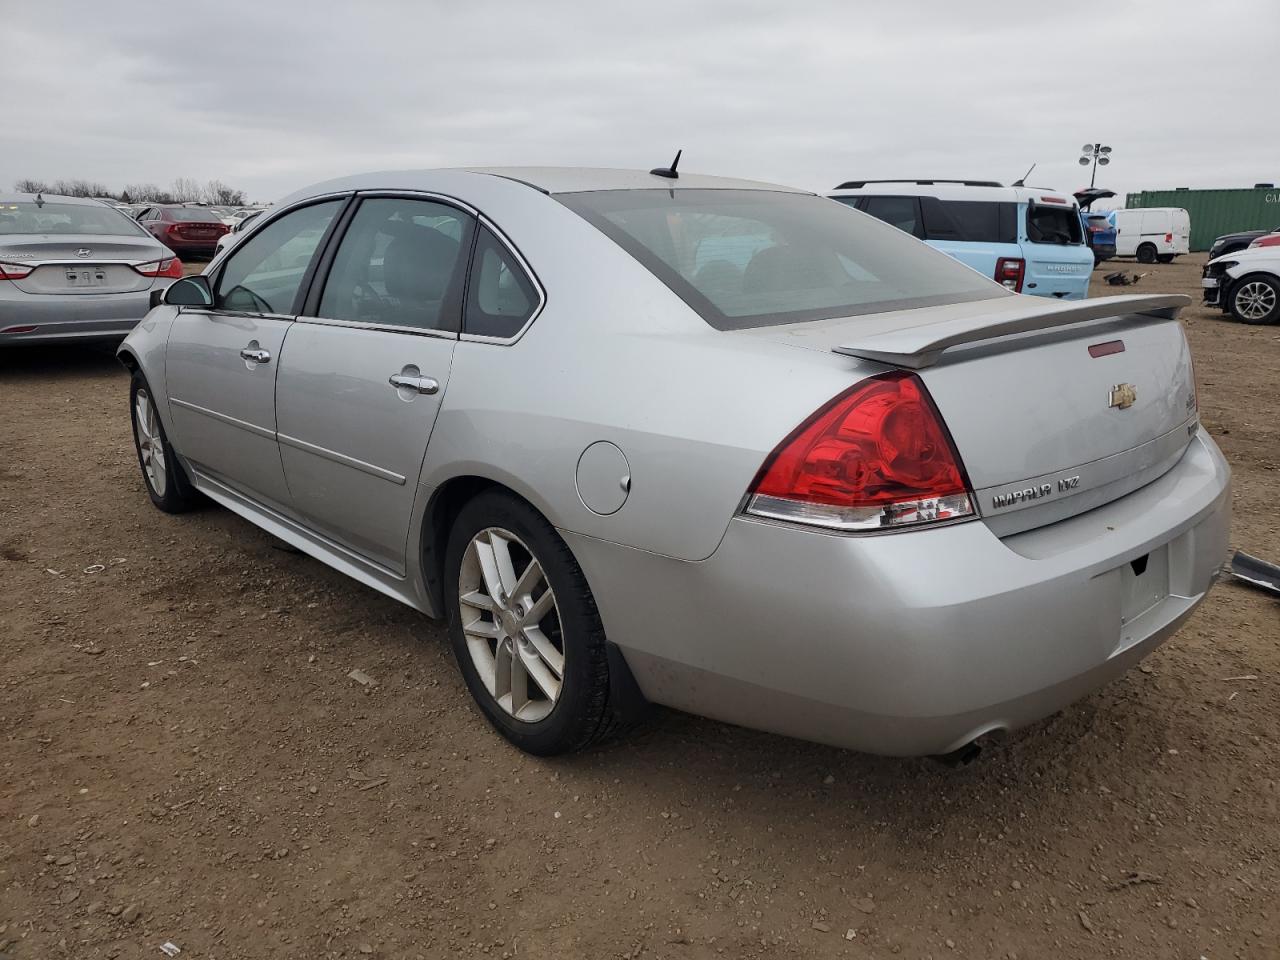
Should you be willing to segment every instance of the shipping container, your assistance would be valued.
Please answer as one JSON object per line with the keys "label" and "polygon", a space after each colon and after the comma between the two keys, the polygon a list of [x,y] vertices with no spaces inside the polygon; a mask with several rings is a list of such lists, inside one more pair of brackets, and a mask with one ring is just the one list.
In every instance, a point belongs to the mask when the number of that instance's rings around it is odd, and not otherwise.
{"label": "shipping container", "polygon": [[1271,186],[1246,189],[1214,189],[1198,190],[1184,189],[1143,191],[1126,195],[1126,207],[1179,207],[1189,211],[1191,223],[1190,250],[1207,251],[1216,237],[1228,233],[1256,229],[1274,230],[1280,228],[1280,188]]}

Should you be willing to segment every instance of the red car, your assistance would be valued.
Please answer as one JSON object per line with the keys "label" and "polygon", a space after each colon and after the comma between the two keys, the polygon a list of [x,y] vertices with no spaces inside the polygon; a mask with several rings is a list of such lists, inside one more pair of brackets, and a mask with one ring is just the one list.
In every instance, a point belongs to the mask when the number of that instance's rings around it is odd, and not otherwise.
{"label": "red car", "polygon": [[136,220],[156,238],[176,253],[213,256],[219,238],[230,230],[210,209],[199,207],[169,206],[158,205],[142,209],[137,215]]}
{"label": "red car", "polygon": [[1252,241],[1249,246],[1250,249],[1273,246],[1280,246],[1280,231],[1261,236]]}

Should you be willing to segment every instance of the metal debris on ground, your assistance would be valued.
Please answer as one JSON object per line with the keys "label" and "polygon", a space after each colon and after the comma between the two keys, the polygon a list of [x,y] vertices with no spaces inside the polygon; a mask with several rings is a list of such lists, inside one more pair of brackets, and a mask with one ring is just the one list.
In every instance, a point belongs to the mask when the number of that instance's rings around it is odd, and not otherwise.
{"label": "metal debris on ground", "polygon": [[351,679],[368,688],[372,688],[377,686],[377,681],[361,670],[357,668],[349,672],[347,676]]}
{"label": "metal debris on ground", "polygon": [[169,957],[174,957],[181,953],[181,948],[170,940],[161,945],[159,949]]}
{"label": "metal debris on ground", "polygon": [[1136,284],[1144,277],[1148,276],[1149,272],[1129,274],[1119,271],[1104,276],[1104,279],[1107,284],[1114,286],[1124,286]]}
{"label": "metal debris on ground", "polygon": [[1232,557],[1230,563],[1230,572],[1237,579],[1280,598],[1280,565],[1270,563],[1237,550]]}

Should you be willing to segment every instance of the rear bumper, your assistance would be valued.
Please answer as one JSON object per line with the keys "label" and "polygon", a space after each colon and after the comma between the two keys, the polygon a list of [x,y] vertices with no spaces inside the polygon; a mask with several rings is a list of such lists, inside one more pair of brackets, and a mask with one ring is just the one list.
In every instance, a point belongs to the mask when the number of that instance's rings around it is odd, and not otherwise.
{"label": "rear bumper", "polygon": [[[148,289],[130,293],[91,295],[35,295],[23,293],[7,281],[0,281],[0,347],[24,343],[73,342],[122,339],[150,310],[150,295],[152,290],[165,288],[172,280],[165,278],[155,280]],[[26,327],[36,328],[27,332],[15,332]]]}
{"label": "rear bumper", "polygon": [[[703,562],[685,562],[565,533],[592,586],[610,639],[619,645],[643,693],[655,702],[737,724],[876,753],[907,755],[946,753],[992,730],[1013,729],[1055,712],[1119,675],[1169,637],[1202,601],[1225,560],[1229,522],[1229,468],[1207,434],[1200,432],[1177,465],[1161,478],[1126,497],[1075,518],[1002,540],[980,522],[879,536],[833,536],[743,519],[732,521],[717,552]],[[1149,606],[1134,601],[1133,560],[1166,581]]]}

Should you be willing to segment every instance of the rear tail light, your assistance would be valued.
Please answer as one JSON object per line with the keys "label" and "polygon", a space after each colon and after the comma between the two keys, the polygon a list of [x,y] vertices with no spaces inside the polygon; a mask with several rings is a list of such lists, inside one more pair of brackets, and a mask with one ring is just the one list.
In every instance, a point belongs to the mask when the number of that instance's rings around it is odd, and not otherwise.
{"label": "rear tail light", "polygon": [[1172,243],[1173,237],[1172,233],[1167,233],[1165,236],[1165,243]]}
{"label": "rear tail light", "polygon": [[1020,258],[998,258],[994,276],[995,280],[1014,292],[1022,292],[1025,271],[1025,261]]}
{"label": "rear tail light", "polygon": [[147,277],[182,278],[182,262],[176,257],[133,265],[133,269],[140,274]]}
{"label": "rear tail light", "polygon": [[0,279],[18,280],[27,277],[35,268],[31,265],[0,262]]}
{"label": "rear tail light", "polygon": [[765,462],[752,485],[744,511],[749,515],[844,531],[879,530],[964,518],[975,514],[967,476],[944,425],[922,382],[913,374],[899,371],[872,377],[834,398],[782,441]]}
{"label": "rear tail light", "polygon": [[11,326],[0,330],[0,334],[12,334],[16,335],[34,332],[38,329],[35,325],[19,325],[17,326]]}

